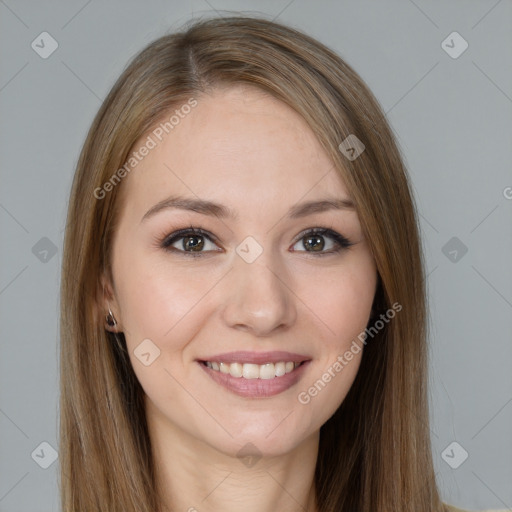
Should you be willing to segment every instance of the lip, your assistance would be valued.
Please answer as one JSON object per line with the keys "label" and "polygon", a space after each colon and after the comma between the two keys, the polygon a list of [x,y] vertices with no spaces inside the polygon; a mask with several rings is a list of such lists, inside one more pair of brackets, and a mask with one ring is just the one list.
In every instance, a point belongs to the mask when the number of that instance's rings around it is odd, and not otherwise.
{"label": "lip", "polygon": [[263,365],[267,363],[288,362],[295,362],[299,363],[305,361],[310,361],[311,357],[304,355],[283,351],[254,352],[248,351],[236,351],[227,353],[219,354],[203,358],[197,361],[204,362],[230,363],[246,363]]}
{"label": "lip", "polygon": [[[303,363],[292,371],[280,377],[276,377],[272,379],[245,379],[243,376],[238,378],[212,369],[208,367],[201,361],[196,362],[211,379],[229,391],[239,396],[247,398],[265,398],[277,395],[289,389],[296,384],[300,380],[312,359],[305,360],[301,359]],[[261,363],[253,363],[256,364],[263,364],[266,362],[279,362],[284,360],[281,358],[274,361],[266,359]],[[245,362],[254,362],[252,361],[243,360]],[[293,359],[286,359],[285,360],[290,361]],[[225,360],[221,362],[229,362]],[[236,360],[231,362],[237,362]]]}

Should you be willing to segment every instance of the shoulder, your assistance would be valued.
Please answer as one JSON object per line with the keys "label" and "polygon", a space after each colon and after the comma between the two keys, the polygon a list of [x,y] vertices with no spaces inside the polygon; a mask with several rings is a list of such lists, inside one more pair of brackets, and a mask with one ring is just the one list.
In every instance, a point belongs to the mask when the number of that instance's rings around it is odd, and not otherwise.
{"label": "shoulder", "polygon": [[[444,503],[445,511],[446,512],[474,512],[466,509],[462,509],[455,506]],[[482,510],[477,512],[512,512],[512,510],[507,510],[503,509],[499,510],[494,510],[496,509],[490,510]]]}

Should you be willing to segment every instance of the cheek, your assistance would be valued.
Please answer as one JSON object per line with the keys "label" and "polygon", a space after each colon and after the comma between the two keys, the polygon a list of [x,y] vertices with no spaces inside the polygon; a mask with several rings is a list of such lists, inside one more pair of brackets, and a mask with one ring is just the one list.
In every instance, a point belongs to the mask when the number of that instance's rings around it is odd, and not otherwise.
{"label": "cheek", "polygon": [[358,264],[350,265],[334,270],[327,276],[325,272],[316,274],[312,280],[310,275],[307,281],[301,282],[300,296],[309,307],[311,314],[310,318],[319,326],[318,332],[321,348],[318,352],[319,360],[314,370],[299,391],[298,400],[302,407],[303,414],[309,416],[312,426],[319,427],[329,419],[346,397],[358,373],[364,349],[364,345],[358,336],[366,330],[374,297],[376,282],[376,271],[372,260],[363,256],[358,260]]}
{"label": "cheek", "polygon": [[340,350],[362,331],[366,328],[374,298],[376,279],[376,275],[371,265],[364,265],[353,270],[345,269],[335,270],[331,273],[319,272],[315,275],[309,275],[307,280],[301,280],[299,295],[323,327],[325,337],[324,341],[333,349]]}
{"label": "cheek", "polygon": [[[122,315],[123,329],[132,366],[139,382],[148,396],[163,409],[175,406],[182,407],[188,396],[178,383],[188,382],[190,369],[182,364],[183,352],[189,342],[201,328],[201,320],[206,314],[201,298],[210,286],[207,282],[185,278],[183,272],[178,272],[170,265],[160,262],[149,261],[147,256],[139,258],[135,253],[128,258],[119,258],[117,267],[119,304]],[[140,357],[143,353],[150,353],[148,366]]]}
{"label": "cheek", "polygon": [[122,320],[128,344],[133,347],[146,338],[153,339],[158,346],[170,339],[178,340],[182,338],[175,335],[187,322],[182,321],[195,312],[205,292],[211,285],[204,279],[209,279],[203,274],[201,279],[188,279],[184,277],[184,273],[173,269],[172,265],[159,261],[152,261],[146,257],[133,254],[128,258],[119,257],[117,271],[119,304],[122,315]]}

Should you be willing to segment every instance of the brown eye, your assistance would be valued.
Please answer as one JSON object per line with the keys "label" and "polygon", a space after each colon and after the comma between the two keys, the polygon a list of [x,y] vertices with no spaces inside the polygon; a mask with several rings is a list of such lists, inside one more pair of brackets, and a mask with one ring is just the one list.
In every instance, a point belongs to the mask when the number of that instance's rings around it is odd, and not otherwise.
{"label": "brown eye", "polygon": [[316,235],[310,236],[312,235],[307,235],[302,239],[303,241],[304,247],[313,249],[311,250],[314,251],[322,251],[325,245],[325,242],[322,236]]}
{"label": "brown eye", "polygon": [[182,237],[183,242],[182,244],[184,250],[201,251],[204,246],[204,238],[200,235],[193,235],[186,237]]}
{"label": "brown eye", "polygon": [[189,228],[174,232],[167,236],[161,243],[161,247],[167,251],[172,252],[180,253],[193,256],[199,256],[207,252],[218,252],[218,247],[212,240],[213,237],[202,230],[198,228]]}
{"label": "brown eye", "polygon": [[295,252],[300,252],[317,253],[316,256],[321,256],[339,252],[353,245],[349,240],[340,234],[328,228],[314,228],[304,233],[294,245],[301,244],[305,251],[294,249]]}

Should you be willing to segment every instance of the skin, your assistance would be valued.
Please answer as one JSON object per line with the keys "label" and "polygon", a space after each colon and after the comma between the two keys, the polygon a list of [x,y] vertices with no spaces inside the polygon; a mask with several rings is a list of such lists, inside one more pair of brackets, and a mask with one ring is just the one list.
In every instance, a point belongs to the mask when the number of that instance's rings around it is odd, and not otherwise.
{"label": "skin", "polygon": [[[114,330],[125,333],[131,364],[146,394],[146,412],[163,500],[171,510],[224,511],[280,511],[316,510],[313,481],[320,429],[342,403],[359,370],[362,350],[307,404],[300,403],[297,396],[315,383],[367,326],[377,283],[376,267],[354,209],[323,211],[292,220],[286,216],[290,208],[303,201],[350,197],[332,163],[303,119],[285,104],[250,86],[235,86],[197,97],[198,105],[123,179],[123,205],[113,243],[112,282],[105,280],[109,298],[103,306],[105,312],[110,305],[118,323]],[[235,350],[267,351],[284,350],[308,355],[312,360],[298,383],[276,396],[264,398],[239,397],[214,382],[195,360]],[[215,201],[236,211],[237,220],[166,208],[141,222],[146,211],[172,194]],[[192,242],[204,241],[204,252],[196,258],[161,248],[160,242],[174,231],[192,226],[206,230],[218,239],[193,238]],[[331,228],[354,243],[336,254],[327,252],[337,244],[327,235],[322,236],[324,256],[304,244],[303,231],[320,227]],[[253,263],[246,263],[234,249],[249,235],[264,249]],[[161,353],[149,366],[143,365],[133,352],[144,339],[150,339]],[[261,457],[253,466],[246,465],[236,454],[250,441]],[[172,247],[184,250],[181,238]]]}

